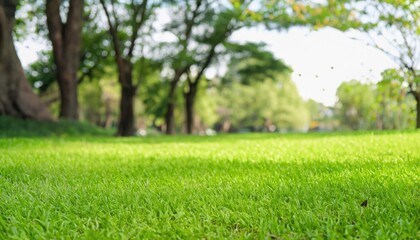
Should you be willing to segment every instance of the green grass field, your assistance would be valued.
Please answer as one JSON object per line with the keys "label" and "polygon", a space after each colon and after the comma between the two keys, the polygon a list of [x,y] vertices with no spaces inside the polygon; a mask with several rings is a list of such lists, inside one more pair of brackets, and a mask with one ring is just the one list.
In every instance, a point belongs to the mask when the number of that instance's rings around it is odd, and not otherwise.
{"label": "green grass field", "polygon": [[[420,132],[403,133],[326,134],[292,135],[264,134],[232,135],[209,137],[156,137],[123,139],[107,137],[0,138],[0,239],[221,239],[225,238],[254,239],[340,239],[344,238],[379,239],[420,239]],[[365,200],[369,201],[366,207],[360,205]]]}

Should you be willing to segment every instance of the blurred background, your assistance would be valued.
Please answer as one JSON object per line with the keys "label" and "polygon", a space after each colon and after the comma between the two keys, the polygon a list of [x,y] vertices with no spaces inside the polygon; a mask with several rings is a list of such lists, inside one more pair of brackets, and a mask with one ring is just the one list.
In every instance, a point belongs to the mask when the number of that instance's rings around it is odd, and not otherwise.
{"label": "blurred background", "polygon": [[[298,132],[323,131],[412,129],[419,128],[420,74],[420,1],[335,1],[225,0],[144,1],[85,0],[50,1],[26,0],[0,3],[0,9],[7,13],[3,23],[13,22],[13,41],[26,79],[42,106],[47,106],[43,116],[8,110],[0,105],[0,115],[47,120],[62,119],[85,122],[104,128],[114,129],[118,136],[158,134],[188,134],[211,135],[230,132]],[[7,72],[12,68],[1,67],[11,60],[10,56],[0,61],[0,72]],[[8,29],[0,28],[1,35],[9,35]],[[0,44],[0,48],[11,49],[13,45]],[[16,10],[14,15],[7,14],[9,9]]]}

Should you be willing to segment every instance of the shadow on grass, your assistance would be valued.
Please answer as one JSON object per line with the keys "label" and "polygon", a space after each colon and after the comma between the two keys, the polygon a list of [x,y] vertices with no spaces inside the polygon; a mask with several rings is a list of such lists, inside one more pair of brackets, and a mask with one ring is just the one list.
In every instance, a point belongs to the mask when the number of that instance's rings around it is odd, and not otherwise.
{"label": "shadow on grass", "polygon": [[[97,127],[85,122],[79,122],[64,120],[60,120],[56,122],[46,122],[20,119],[4,116],[0,116],[0,138],[45,138],[66,137],[77,141],[78,137],[89,138],[91,142],[114,143],[117,139],[113,137],[115,133],[115,129],[105,129]],[[328,132],[294,133],[234,133],[220,134],[213,136],[200,136],[178,135],[174,136],[158,135],[154,135],[143,137],[134,136],[130,137],[118,138],[118,143],[135,144],[141,143],[152,144],[175,143],[192,143],[215,142],[234,142],[244,140],[261,140],[280,139],[287,138],[287,140],[300,139],[308,139],[328,137],[343,137],[352,136],[375,135],[383,135],[399,133],[409,134],[419,132],[415,130],[409,131],[368,131]]]}
{"label": "shadow on grass", "polygon": [[75,122],[74,121],[62,120],[55,122],[47,122],[30,120],[11,118],[13,117],[0,116],[0,138],[27,137],[31,138],[42,137],[50,137],[73,136],[112,136],[115,130],[109,129],[104,129],[90,125],[89,123]]}

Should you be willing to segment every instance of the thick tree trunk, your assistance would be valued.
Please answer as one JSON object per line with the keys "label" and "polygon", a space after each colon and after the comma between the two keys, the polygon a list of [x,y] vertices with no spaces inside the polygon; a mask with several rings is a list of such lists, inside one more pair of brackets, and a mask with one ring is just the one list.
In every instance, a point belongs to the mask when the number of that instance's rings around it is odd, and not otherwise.
{"label": "thick tree trunk", "polygon": [[120,108],[120,112],[118,126],[118,130],[117,135],[120,136],[131,136],[135,134],[134,119],[134,105],[135,89],[131,88],[122,87],[121,94]]}
{"label": "thick tree trunk", "polygon": [[131,136],[135,134],[134,119],[134,98],[136,94],[137,87],[133,85],[132,78],[132,70],[133,66],[132,66],[131,62],[125,59],[119,59],[118,61],[119,77],[119,81],[121,85],[121,90],[120,111],[119,116],[117,136]]}
{"label": "thick tree trunk", "polygon": [[23,118],[27,118],[39,120],[52,120],[52,117],[48,109],[34,93],[24,75],[23,68],[17,55],[12,36],[12,31],[15,21],[14,17],[18,1],[0,1],[0,115],[8,115]]}
{"label": "thick tree trunk", "polygon": [[[78,120],[78,114],[77,85],[77,81],[73,81],[77,75],[77,71],[74,71],[74,69],[68,69],[57,72],[57,77],[59,85],[60,91],[60,110],[59,117],[62,118],[74,120]],[[61,69],[58,66],[57,69]],[[66,67],[68,66],[64,66],[64,68]]]}
{"label": "thick tree trunk", "polygon": [[83,12],[84,0],[69,0],[69,8],[67,16],[67,21],[63,24],[60,14],[60,10],[61,0],[47,0],[46,9],[47,22],[49,33],[49,37],[52,43],[54,59],[57,69],[57,78],[60,89],[60,98],[61,102],[60,111],[60,117],[65,119],[78,120],[78,115],[77,84],[78,80],[77,75],[80,63],[81,40],[83,20]]}

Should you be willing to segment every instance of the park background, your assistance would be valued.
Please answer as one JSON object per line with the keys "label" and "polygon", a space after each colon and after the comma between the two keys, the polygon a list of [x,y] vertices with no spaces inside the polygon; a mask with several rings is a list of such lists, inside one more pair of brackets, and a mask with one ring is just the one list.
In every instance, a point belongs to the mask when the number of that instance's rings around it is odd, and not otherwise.
{"label": "park background", "polygon": [[[305,132],[312,131],[412,129],[418,127],[419,61],[418,15],[414,10],[418,6],[418,1],[396,2],[369,1],[365,3],[346,1],[307,2],[283,1],[276,2],[242,1],[205,1],[191,2],[151,1],[127,3],[86,2],[84,8],[78,7],[79,15],[66,14],[69,3],[43,5],[42,1],[30,1],[26,4],[21,3],[16,13],[17,25],[14,29],[17,51],[32,89],[49,112],[47,119],[65,119],[86,122],[104,128],[114,128],[117,135],[124,136],[165,133],[214,134],[218,132]],[[4,108],[3,114],[37,119],[25,113],[20,114]],[[66,25],[74,25],[75,30]],[[193,16],[195,6],[197,14]]]}

